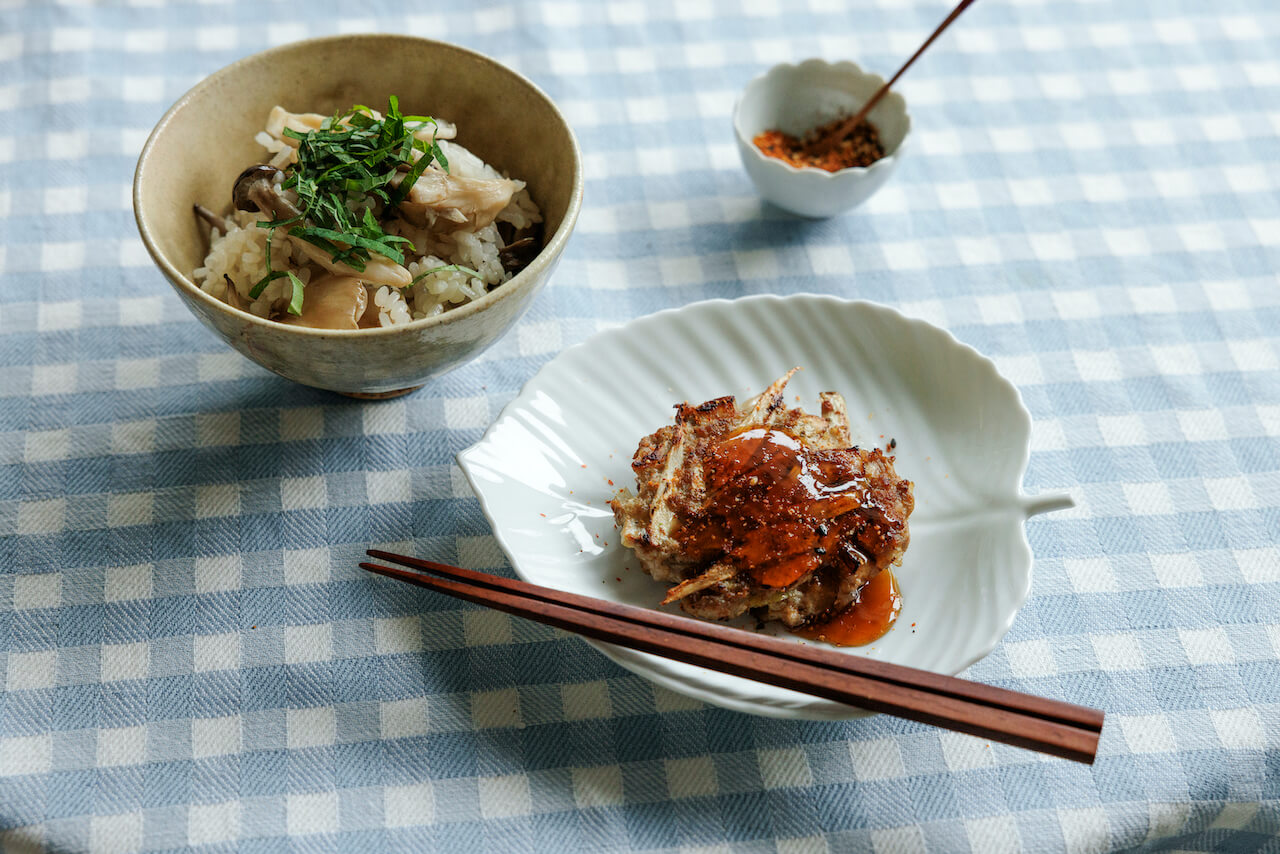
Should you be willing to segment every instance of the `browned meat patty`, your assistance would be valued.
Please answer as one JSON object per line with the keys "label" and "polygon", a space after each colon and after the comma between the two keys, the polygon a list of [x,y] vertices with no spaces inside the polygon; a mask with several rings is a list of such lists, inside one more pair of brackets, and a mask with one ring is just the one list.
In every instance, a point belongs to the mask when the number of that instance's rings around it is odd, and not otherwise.
{"label": "browned meat patty", "polygon": [[664,602],[679,601],[684,611],[703,618],[728,619],[752,610],[764,620],[775,619],[793,627],[839,612],[852,602],[863,585],[882,570],[898,563],[909,541],[907,520],[914,506],[911,483],[897,477],[892,460],[877,449],[865,450],[852,446],[844,398],[832,391],[820,395],[821,415],[786,408],[782,393],[794,370],[739,408],[732,395],[695,405],[679,404],[675,423],[642,438],[632,462],[638,491],[620,490],[611,503],[625,546],[634,550],[645,572],[672,585]]}

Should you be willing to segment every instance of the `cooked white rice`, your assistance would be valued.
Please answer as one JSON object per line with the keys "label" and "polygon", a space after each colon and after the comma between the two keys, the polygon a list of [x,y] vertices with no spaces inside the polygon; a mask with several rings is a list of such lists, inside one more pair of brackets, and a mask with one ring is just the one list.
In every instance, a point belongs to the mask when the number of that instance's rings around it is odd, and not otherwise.
{"label": "cooked white rice", "polygon": [[[412,241],[412,248],[404,246],[405,266],[415,279],[425,270],[456,265],[477,272],[478,277],[457,269],[442,270],[426,275],[407,289],[367,284],[369,302],[378,309],[378,323],[385,327],[430,317],[483,296],[488,290],[510,279],[513,274],[503,268],[499,254],[504,245],[495,223],[509,222],[517,231],[541,222],[541,213],[521,181],[520,186],[494,223],[473,231],[434,232],[398,218],[382,223],[387,233],[400,235]],[[268,214],[236,211],[229,217],[230,231],[211,229],[211,246],[203,265],[194,271],[195,282],[207,292],[264,318],[279,314],[291,295],[292,285],[286,277],[271,282],[255,300],[248,296],[254,284],[267,275],[266,248],[269,229],[258,228],[255,223],[272,219]],[[461,178],[507,178],[461,145],[440,138],[439,143],[449,161],[450,173]],[[280,232],[271,244],[271,269],[292,271],[305,283],[324,272],[292,249],[291,242]],[[293,148],[264,130],[255,137],[271,156],[270,164],[282,168],[292,161]],[[235,285],[236,294],[228,295],[228,280]]]}

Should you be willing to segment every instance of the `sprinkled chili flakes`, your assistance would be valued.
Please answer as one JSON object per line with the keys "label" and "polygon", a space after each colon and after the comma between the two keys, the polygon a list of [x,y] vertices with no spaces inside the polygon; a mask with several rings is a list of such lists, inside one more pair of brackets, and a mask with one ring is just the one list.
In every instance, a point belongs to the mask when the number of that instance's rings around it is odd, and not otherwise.
{"label": "sprinkled chili flakes", "polygon": [[752,142],[767,156],[777,158],[797,168],[812,167],[832,172],[851,167],[865,167],[884,157],[885,152],[874,125],[864,120],[844,139],[836,146],[824,154],[817,155],[806,152],[806,145],[836,131],[847,117],[839,117],[830,122],[813,129],[802,139],[775,129],[768,130],[756,136]]}

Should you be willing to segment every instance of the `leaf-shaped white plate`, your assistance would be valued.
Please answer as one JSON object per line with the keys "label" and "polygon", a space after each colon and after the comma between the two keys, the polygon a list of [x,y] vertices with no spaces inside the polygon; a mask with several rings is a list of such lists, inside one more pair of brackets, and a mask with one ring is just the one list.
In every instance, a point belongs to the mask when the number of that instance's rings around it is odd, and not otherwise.
{"label": "leaf-shaped white plate", "polygon": [[[1067,495],[1025,497],[1020,488],[1028,457],[1030,418],[1017,391],[986,358],[935,326],[874,304],[813,295],[708,301],[643,317],[562,352],[529,381],[477,444],[457,456],[518,576],[537,584],[652,608],[666,589],[641,571],[631,552],[619,546],[608,501],[618,487],[635,485],[629,462],[640,438],[670,421],[676,402],[699,402],[726,394],[751,397],[793,366],[803,367],[788,387],[788,401],[817,412],[819,391],[836,390],[847,398],[855,442],[868,447],[896,440],[897,472],[915,482],[916,508],[910,520],[911,542],[897,574],[905,603],[895,628],[872,646],[847,650],[849,655],[864,655],[953,675],[989,653],[1008,629],[1029,590],[1032,555],[1022,527],[1029,514],[1071,505]],[[770,716],[821,719],[857,717],[865,713],[840,704],[606,644],[593,644],[617,663],[668,688],[726,708]]]}

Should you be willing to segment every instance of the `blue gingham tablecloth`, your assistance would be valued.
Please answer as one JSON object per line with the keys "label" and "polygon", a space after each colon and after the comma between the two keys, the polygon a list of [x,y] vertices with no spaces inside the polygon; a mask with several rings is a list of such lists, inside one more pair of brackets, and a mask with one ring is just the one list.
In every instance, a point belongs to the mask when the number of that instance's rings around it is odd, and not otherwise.
{"label": "blue gingham tablecloth", "polygon": [[[305,850],[878,852],[1180,850],[1275,850],[1280,822],[1280,199],[1280,8],[1271,0],[982,0],[903,81],[916,129],[895,179],[861,210],[824,222],[799,221],[761,203],[736,160],[728,118],[736,92],[771,63],[822,55],[890,72],[946,13],[949,2],[785,0],[437,4],[0,2],[0,847],[5,851]],[[355,562],[374,543],[490,571],[507,567],[452,456],[475,440],[522,383],[562,348],[627,319],[701,298],[802,290],[879,300],[944,326],[991,357],[1022,392],[1036,420],[1027,489],[1071,489],[1079,507],[1031,521],[1035,589],[1003,643],[968,673],[976,679],[1101,707],[1109,713],[1096,765],[1080,766],[886,717],[842,724],[757,719],[691,702],[618,669],[575,638],[361,574]],[[362,31],[413,32],[477,48],[530,76],[559,103],[579,134],[587,170],[586,207],[557,277],[519,326],[480,359],[402,400],[363,404],[287,383],[236,355],[188,315],[146,256],[133,226],[128,192],[137,151],[162,111],[200,77],[252,51],[307,36]]]}

